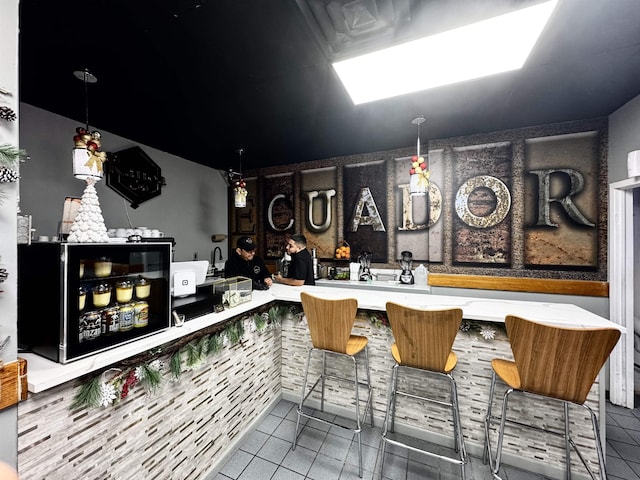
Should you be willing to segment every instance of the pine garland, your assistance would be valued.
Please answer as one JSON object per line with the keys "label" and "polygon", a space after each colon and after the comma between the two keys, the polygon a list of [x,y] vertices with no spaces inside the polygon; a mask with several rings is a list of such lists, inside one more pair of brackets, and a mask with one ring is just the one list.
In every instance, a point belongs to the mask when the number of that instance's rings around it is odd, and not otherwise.
{"label": "pine garland", "polygon": [[[122,369],[110,368],[88,380],[79,387],[70,406],[71,409],[86,407],[94,408],[99,407],[107,407],[127,398],[130,390],[139,383],[148,393],[155,393],[163,382],[163,363],[157,356],[162,355],[168,356],[169,373],[174,380],[179,380],[184,370],[194,370],[202,365],[207,357],[219,353],[224,347],[224,337],[228,340],[230,346],[235,345],[241,341],[245,333],[244,320],[252,317],[245,317],[229,324],[222,330],[218,327],[211,333],[199,336],[193,336],[185,337],[186,343],[178,342],[172,346],[171,351],[167,352],[160,348],[152,350],[138,357],[134,362],[126,361],[121,364]],[[254,322],[258,316],[266,324],[266,317],[271,315],[265,312],[254,317]],[[105,380],[106,376],[113,371],[118,372],[109,380]],[[280,308],[269,312],[283,312]],[[134,366],[136,361],[141,363]]]}
{"label": "pine garland", "polygon": [[267,323],[263,316],[260,314],[256,313],[255,315],[254,313],[253,320],[255,325],[258,332],[262,332],[266,327]]}
{"label": "pine garland", "polygon": [[20,161],[24,161],[27,156],[26,150],[18,148],[9,144],[2,144],[0,147],[0,166],[11,167],[16,166]]}
{"label": "pine garland", "polygon": [[176,380],[180,378],[182,374],[181,355],[180,351],[176,351],[171,357],[169,362],[170,372],[173,378]]}
{"label": "pine garland", "polygon": [[82,385],[76,394],[72,403],[69,409],[74,409],[87,406],[92,407],[99,406],[101,377],[100,376],[96,376],[86,383]]}
{"label": "pine garland", "polygon": [[149,364],[144,363],[136,368],[136,375],[143,386],[144,385],[150,392],[155,393],[162,382],[162,377],[161,370],[162,364],[157,360],[155,360]]}
{"label": "pine garland", "polygon": [[212,334],[209,338],[207,353],[209,355],[217,354],[222,350],[223,346],[223,337],[219,334]]}

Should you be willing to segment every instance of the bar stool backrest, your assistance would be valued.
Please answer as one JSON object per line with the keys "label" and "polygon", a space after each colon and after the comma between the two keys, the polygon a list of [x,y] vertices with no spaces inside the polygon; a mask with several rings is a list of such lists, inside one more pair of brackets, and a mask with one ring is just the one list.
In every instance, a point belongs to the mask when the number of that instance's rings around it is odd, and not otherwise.
{"label": "bar stool backrest", "polygon": [[544,324],[509,315],[505,319],[507,333],[511,346],[521,383],[522,390],[576,403],[583,404],[597,376],[620,337],[620,331],[615,328],[572,329]]}
{"label": "bar stool backrest", "polygon": [[308,324],[311,338],[314,348],[328,350],[340,353],[347,353],[347,343],[350,337],[357,311],[357,300],[352,298],[334,300],[321,298],[302,292],[301,299],[303,308]]}
{"label": "bar stool backrest", "polygon": [[424,310],[411,308],[391,302],[386,302],[386,309],[402,365],[411,367],[440,372],[444,372],[447,361],[462,320],[462,310],[458,308],[441,310]]}

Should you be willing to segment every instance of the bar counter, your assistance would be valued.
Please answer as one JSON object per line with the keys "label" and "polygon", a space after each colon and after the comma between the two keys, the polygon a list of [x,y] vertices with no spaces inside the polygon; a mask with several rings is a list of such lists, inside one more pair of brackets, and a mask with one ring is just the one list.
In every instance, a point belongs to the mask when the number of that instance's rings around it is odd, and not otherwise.
{"label": "bar counter", "polygon": [[[363,281],[362,288],[336,288],[332,286],[294,287],[275,284],[269,291],[254,291],[251,301],[220,313],[208,314],[152,336],[67,365],[61,365],[31,354],[23,355],[28,361],[29,399],[19,404],[19,472],[26,478],[45,478],[53,472],[61,478],[117,478],[194,478],[205,478],[222,465],[242,438],[280,398],[298,401],[307,351],[311,344],[305,319],[299,316],[285,317],[279,327],[261,333],[250,328],[252,311],[275,304],[299,304],[301,291],[328,298],[356,297],[360,305],[353,333],[368,336],[374,398],[373,403],[375,423],[379,426],[383,420],[388,380],[393,363],[389,350],[393,337],[390,329],[380,322],[387,301],[424,308],[460,307],[463,311],[465,329],[458,334],[453,348],[460,360],[454,374],[458,384],[463,431],[468,451],[476,456],[482,453],[483,423],[491,373],[490,360],[495,357],[511,358],[511,352],[503,326],[505,314],[512,314],[556,324],[576,327],[619,326],[574,305],[434,295],[397,291],[382,292],[367,288]],[[156,394],[139,392],[111,407],[68,410],[80,377],[106,368],[137,354],[169,343],[208,327],[231,319],[243,319],[247,326],[242,343],[226,348],[199,368],[186,372],[178,382],[165,382]],[[554,478],[562,478],[563,449],[560,442],[534,431],[513,429],[505,441],[503,461]],[[450,443],[449,414],[410,406],[397,409],[396,430],[446,445]],[[574,434],[590,464],[598,470],[589,419],[572,410],[572,429],[585,432]],[[340,415],[350,410],[351,397],[328,386],[331,404],[324,403],[327,410]],[[604,385],[597,381],[586,402],[604,418]],[[540,410],[559,419],[562,411],[528,399],[532,415],[526,419],[541,423]],[[579,461],[575,465],[575,476],[579,479],[584,470]],[[145,453],[141,462],[130,449]]]}

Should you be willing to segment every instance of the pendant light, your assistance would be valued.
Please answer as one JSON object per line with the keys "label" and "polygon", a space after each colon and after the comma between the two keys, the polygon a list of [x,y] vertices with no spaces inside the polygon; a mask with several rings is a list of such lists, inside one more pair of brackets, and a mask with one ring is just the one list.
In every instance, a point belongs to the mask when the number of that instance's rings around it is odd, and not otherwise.
{"label": "pendant light", "polygon": [[73,173],[76,178],[89,182],[91,181],[95,182],[100,180],[103,176],[103,165],[106,160],[106,152],[101,152],[100,149],[101,144],[100,140],[101,134],[97,131],[90,132],[89,127],[88,85],[97,83],[97,78],[86,69],[79,71],[73,71],[74,76],[84,82],[85,110],[85,126],[76,128],[76,134],[73,138],[74,142],[74,147],[72,156],[73,160]]}
{"label": "pendant light", "polygon": [[234,201],[234,206],[237,208],[242,208],[246,207],[247,191],[245,182],[242,175],[242,156],[244,152],[244,148],[239,148],[237,152],[239,156],[239,170],[237,173],[231,169],[229,171],[229,180],[233,189]]}
{"label": "pendant light", "polygon": [[426,121],[424,115],[420,115],[411,121],[412,124],[417,126],[417,144],[416,155],[411,157],[410,180],[410,194],[413,196],[421,196],[425,195],[429,184],[430,173],[428,169],[428,153],[426,157],[421,155],[420,146],[420,125]]}

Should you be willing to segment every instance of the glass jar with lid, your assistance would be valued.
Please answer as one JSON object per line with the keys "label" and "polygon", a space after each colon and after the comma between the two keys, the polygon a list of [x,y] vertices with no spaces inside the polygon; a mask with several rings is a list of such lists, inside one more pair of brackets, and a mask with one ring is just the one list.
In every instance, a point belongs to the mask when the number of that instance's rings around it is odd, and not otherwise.
{"label": "glass jar with lid", "polygon": [[135,283],[135,294],[138,299],[145,299],[149,297],[150,293],[151,283],[146,279],[140,276]]}
{"label": "glass jar with lid", "polygon": [[133,283],[129,280],[122,280],[117,282],[116,283],[116,299],[118,303],[127,303],[131,301],[133,294]]}
{"label": "glass jar with lid", "polygon": [[96,277],[107,277],[111,275],[112,269],[112,260],[106,257],[102,257],[95,261],[94,266],[94,273]]}
{"label": "glass jar with lid", "polygon": [[94,286],[92,290],[92,294],[93,302],[94,306],[99,308],[108,306],[111,301],[111,295],[112,289],[111,285],[107,284],[99,284]]}
{"label": "glass jar with lid", "polygon": [[79,287],[78,298],[78,310],[80,311],[84,310],[86,303],[86,292],[87,294],[86,288],[85,288],[81,286]]}

